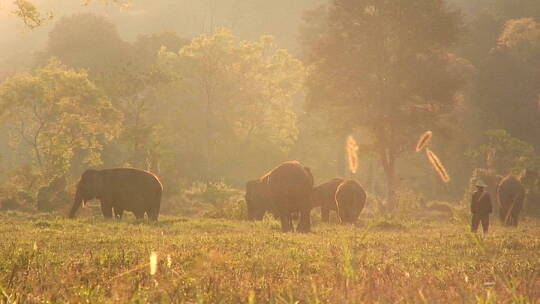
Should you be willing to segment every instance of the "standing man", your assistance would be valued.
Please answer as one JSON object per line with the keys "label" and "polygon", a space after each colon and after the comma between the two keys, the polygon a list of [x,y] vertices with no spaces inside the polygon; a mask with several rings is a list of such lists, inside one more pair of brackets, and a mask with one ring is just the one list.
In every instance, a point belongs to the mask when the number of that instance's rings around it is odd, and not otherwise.
{"label": "standing man", "polygon": [[476,233],[477,229],[481,221],[484,235],[488,233],[489,223],[489,215],[492,211],[492,207],[491,200],[489,193],[484,189],[488,186],[481,180],[476,181],[476,191],[472,194],[471,207],[472,218],[471,227],[471,231]]}

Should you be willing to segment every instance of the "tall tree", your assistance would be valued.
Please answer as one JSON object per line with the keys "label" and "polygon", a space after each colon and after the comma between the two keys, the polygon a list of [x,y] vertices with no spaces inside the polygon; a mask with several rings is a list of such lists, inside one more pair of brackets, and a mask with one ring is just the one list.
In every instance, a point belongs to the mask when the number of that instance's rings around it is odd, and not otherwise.
{"label": "tall tree", "polygon": [[[293,96],[301,88],[304,72],[303,64],[284,50],[277,49],[271,37],[263,37],[258,41],[242,41],[224,29],[211,34],[197,37],[188,45],[175,52],[165,50],[161,52],[162,68],[178,80],[175,84],[178,93],[173,101],[174,107],[177,111],[173,121],[176,130],[183,130],[182,134],[177,132],[177,145],[190,153],[184,159],[191,159],[205,170],[201,174],[203,179],[210,180],[219,175],[230,176],[232,167],[239,166],[245,169],[249,167],[240,155],[251,154],[246,159],[263,159],[287,150],[297,137],[296,116],[292,109]],[[262,166],[258,164],[253,164],[255,168]],[[263,163],[263,167],[270,167]]]}
{"label": "tall tree", "polygon": [[93,83],[89,81],[86,72],[70,69],[53,59],[48,65],[29,74],[19,74],[5,81],[0,87],[0,105],[3,112],[3,121],[8,128],[14,144],[24,147],[29,147],[33,156],[34,163],[46,177],[65,174],[71,165],[76,152],[83,154],[83,162],[87,165],[96,165],[100,163],[100,155],[103,144],[113,139],[119,132],[122,117],[120,113],[112,107],[110,100]]}
{"label": "tall tree", "polygon": [[465,83],[464,61],[448,52],[448,48],[457,40],[460,28],[459,13],[448,9],[442,0],[411,0],[389,1],[363,0],[333,0],[326,8],[307,16],[303,39],[306,59],[311,65],[308,81],[308,104],[311,109],[325,109],[334,114],[336,126],[348,125],[352,128],[367,128],[374,136],[373,148],[379,157],[387,181],[387,198],[391,207],[396,206],[395,191],[397,186],[396,163],[402,152],[411,151],[417,136],[423,130],[432,128],[444,115],[451,112],[456,103],[459,91]]}
{"label": "tall tree", "polygon": [[172,80],[158,68],[158,54],[161,48],[178,49],[189,44],[189,40],[180,37],[174,33],[166,32],[146,35],[140,35],[131,46],[133,64],[109,74],[100,81],[111,93],[114,104],[124,113],[124,128],[119,142],[125,144],[126,157],[122,161],[127,162],[133,166],[159,172],[159,167],[163,125],[161,120],[165,111],[161,96],[162,87]]}
{"label": "tall tree", "polygon": [[531,18],[520,18],[507,21],[499,36],[497,44],[487,56],[484,62],[480,66],[473,94],[473,98],[481,116],[483,129],[504,129],[514,136],[534,145],[536,149],[540,149],[540,24]]}
{"label": "tall tree", "polygon": [[77,68],[84,68],[89,70],[89,76],[94,80],[99,80],[106,75],[123,68],[132,61],[132,57],[129,44],[121,39],[115,25],[109,20],[103,16],[87,13],[82,13],[64,17],[56,22],[54,28],[50,31],[46,49],[40,56],[41,63],[47,63],[50,57],[55,57],[65,64]]}

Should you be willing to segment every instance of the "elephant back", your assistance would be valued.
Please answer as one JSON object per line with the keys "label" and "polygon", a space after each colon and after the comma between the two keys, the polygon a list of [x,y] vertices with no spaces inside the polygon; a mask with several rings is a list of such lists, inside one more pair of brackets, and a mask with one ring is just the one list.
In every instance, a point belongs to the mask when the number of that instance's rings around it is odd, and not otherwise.
{"label": "elephant back", "polygon": [[313,177],[309,169],[307,169],[298,162],[296,161],[289,161],[281,164],[268,173],[268,181],[271,192],[280,191],[291,191],[295,189],[302,191],[309,189],[310,193],[313,187]]}
{"label": "elephant back", "polygon": [[352,222],[356,220],[363,209],[366,203],[367,195],[365,191],[361,185],[357,182],[353,180],[344,180],[338,187],[336,191],[335,198],[337,204],[338,210],[338,214],[342,221],[348,222]]}
{"label": "elephant back", "polygon": [[329,209],[335,209],[335,195],[338,187],[345,179],[339,178],[333,178],[333,179],[318,185],[314,187],[313,192],[313,197],[312,201],[313,203],[313,207],[319,207],[323,206],[330,207],[334,207]]}
{"label": "elephant back", "polygon": [[309,169],[307,169],[297,161],[289,161],[281,164],[268,173],[268,187],[273,200],[278,204],[284,203],[288,205],[288,208],[297,209],[301,207],[311,207],[311,196],[313,188],[313,177]]}

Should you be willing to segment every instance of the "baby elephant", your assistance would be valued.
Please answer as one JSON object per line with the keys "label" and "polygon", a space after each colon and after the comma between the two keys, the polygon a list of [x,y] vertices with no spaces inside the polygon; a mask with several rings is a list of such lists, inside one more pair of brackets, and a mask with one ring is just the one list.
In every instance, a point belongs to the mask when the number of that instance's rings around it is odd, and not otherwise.
{"label": "baby elephant", "polygon": [[312,197],[313,207],[321,207],[321,217],[323,222],[329,222],[329,217],[330,211],[337,211],[338,210],[336,202],[336,193],[338,186],[345,180],[342,178],[334,178],[324,183],[320,184],[313,188],[313,192]]}
{"label": "baby elephant", "polygon": [[341,182],[337,188],[335,195],[335,199],[337,204],[338,214],[339,218],[342,223],[354,223],[358,218],[366,203],[367,195],[365,191],[361,185],[357,182],[353,180],[345,180]]}
{"label": "baby elephant", "polygon": [[102,212],[105,218],[112,218],[114,208],[115,216],[121,218],[124,210],[133,212],[137,219],[144,218],[145,212],[150,220],[157,221],[159,215],[162,192],[163,188],[161,183],[155,175],[147,171],[130,168],[112,168],[114,169],[94,170],[90,169],[85,171],[82,175],[77,187],[73,205],[69,215],[70,219],[74,217],[76,212],[81,205],[83,203],[94,198],[100,200]]}

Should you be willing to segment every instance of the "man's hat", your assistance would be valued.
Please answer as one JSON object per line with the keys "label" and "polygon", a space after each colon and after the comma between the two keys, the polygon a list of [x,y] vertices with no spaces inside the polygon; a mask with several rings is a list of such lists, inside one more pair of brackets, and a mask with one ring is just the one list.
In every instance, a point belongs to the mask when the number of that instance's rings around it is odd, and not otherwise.
{"label": "man's hat", "polygon": [[488,186],[483,182],[483,181],[479,179],[479,181],[478,179],[475,185],[478,187],[484,187],[484,188]]}

